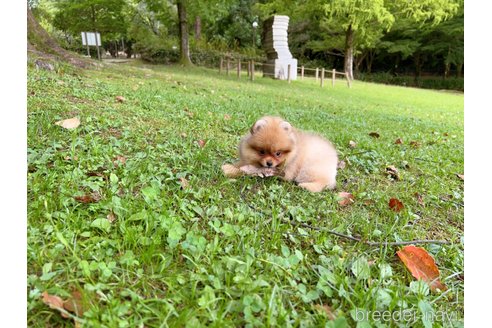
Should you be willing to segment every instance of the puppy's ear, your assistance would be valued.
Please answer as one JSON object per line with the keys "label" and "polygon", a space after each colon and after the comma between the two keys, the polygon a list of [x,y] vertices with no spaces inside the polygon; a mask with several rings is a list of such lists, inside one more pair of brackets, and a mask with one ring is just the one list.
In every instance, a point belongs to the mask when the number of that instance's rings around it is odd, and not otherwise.
{"label": "puppy's ear", "polygon": [[267,121],[264,119],[260,119],[252,126],[250,131],[252,135],[253,134],[254,134],[260,130],[267,125]]}
{"label": "puppy's ear", "polygon": [[285,121],[284,121],[280,123],[280,127],[285,130],[285,131],[290,132],[292,131],[292,127],[290,123]]}

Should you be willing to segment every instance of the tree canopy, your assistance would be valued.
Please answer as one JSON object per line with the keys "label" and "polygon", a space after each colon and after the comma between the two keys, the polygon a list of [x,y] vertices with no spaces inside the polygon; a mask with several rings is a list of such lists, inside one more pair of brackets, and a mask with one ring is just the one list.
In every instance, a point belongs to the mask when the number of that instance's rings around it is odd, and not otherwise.
{"label": "tree canopy", "polygon": [[195,51],[233,51],[256,56],[262,56],[260,32],[252,28],[252,22],[257,21],[261,30],[261,22],[273,14],[282,14],[290,16],[289,33],[289,45],[294,56],[307,64],[331,66],[346,71],[351,78],[361,72],[384,71],[394,73],[399,71],[403,73],[414,72],[418,78],[424,69],[448,77],[452,71],[462,75],[464,51],[464,0],[376,0],[372,1],[352,0],[275,0],[271,1],[253,0],[208,0],[198,1],[176,0],[28,0],[33,13],[54,37],[60,39],[60,44],[77,51],[84,51],[80,45],[80,31],[99,31],[106,42],[122,39],[127,51],[136,51],[146,58],[164,58],[168,61],[179,61],[184,64],[190,63]]}

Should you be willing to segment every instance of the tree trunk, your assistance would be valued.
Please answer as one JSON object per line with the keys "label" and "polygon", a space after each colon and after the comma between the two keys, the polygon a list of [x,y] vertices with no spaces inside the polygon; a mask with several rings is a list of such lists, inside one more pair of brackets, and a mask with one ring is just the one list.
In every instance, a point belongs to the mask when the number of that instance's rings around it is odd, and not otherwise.
{"label": "tree trunk", "polygon": [[448,48],[448,54],[445,60],[444,78],[444,79],[448,78],[450,74],[451,64],[447,59],[449,58],[451,51],[449,46]]}
{"label": "tree trunk", "polygon": [[445,63],[444,78],[445,79],[447,79],[449,77],[451,65],[450,63]]}
{"label": "tree trunk", "polygon": [[423,64],[423,60],[421,55],[418,51],[414,56],[415,71],[415,75],[414,79],[416,83],[421,77],[422,68]]}
{"label": "tree trunk", "polygon": [[362,52],[360,55],[355,58],[355,66],[354,75],[357,76],[358,76],[360,72],[360,68],[363,62],[367,56],[367,51]]}
{"label": "tree trunk", "polygon": [[195,21],[194,27],[195,33],[195,40],[197,40],[197,41],[201,39],[201,20],[200,16],[196,16]]}
{"label": "tree trunk", "polygon": [[461,78],[462,76],[463,63],[459,63],[458,65],[457,63],[457,67],[456,76],[457,78]]}
{"label": "tree trunk", "polygon": [[345,72],[348,74],[348,78],[353,81],[353,46],[354,32],[351,25],[350,24],[346,32],[345,47],[344,68]]}
{"label": "tree trunk", "polygon": [[187,22],[186,9],[186,0],[177,0],[177,4],[179,23],[180,48],[180,64],[187,66],[192,65],[190,57],[189,46],[189,39]]}
{"label": "tree trunk", "polygon": [[374,51],[372,50],[370,50],[366,58],[366,67],[367,73],[371,73],[372,71],[372,66],[374,58]]}

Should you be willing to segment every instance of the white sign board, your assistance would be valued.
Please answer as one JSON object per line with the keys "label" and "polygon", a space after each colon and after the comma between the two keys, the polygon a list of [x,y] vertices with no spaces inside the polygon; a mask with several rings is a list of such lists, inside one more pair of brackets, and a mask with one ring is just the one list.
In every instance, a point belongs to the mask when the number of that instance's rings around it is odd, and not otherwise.
{"label": "white sign board", "polygon": [[[83,45],[96,46],[101,46],[101,44],[100,33],[88,32],[81,32],[82,40]],[[97,37],[97,45],[96,42],[96,35]]]}

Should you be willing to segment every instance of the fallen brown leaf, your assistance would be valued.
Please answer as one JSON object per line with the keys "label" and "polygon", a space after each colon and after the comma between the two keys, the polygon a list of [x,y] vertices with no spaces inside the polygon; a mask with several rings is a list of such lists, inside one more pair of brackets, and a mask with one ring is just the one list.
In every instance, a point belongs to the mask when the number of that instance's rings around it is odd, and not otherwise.
{"label": "fallen brown leaf", "polygon": [[117,102],[122,103],[126,101],[126,99],[122,96],[116,96],[115,98]]}
{"label": "fallen brown leaf", "polygon": [[339,192],[337,196],[339,205],[344,206],[346,206],[352,204],[354,201],[354,197],[351,193],[345,192]]}
{"label": "fallen brown leaf", "polygon": [[113,164],[116,166],[124,165],[126,162],[127,158],[121,155],[117,155],[113,160]]}
{"label": "fallen brown leaf", "polygon": [[188,180],[186,178],[183,177],[179,178],[181,187],[181,189],[185,190],[184,189],[188,188],[189,184]]}
{"label": "fallen brown leaf", "polygon": [[327,305],[316,304],[315,303],[314,308],[321,312],[324,312],[327,316],[329,320],[334,320],[336,319],[336,315],[334,314],[332,309],[331,307]]}
{"label": "fallen brown leaf", "polygon": [[351,148],[355,148],[357,145],[357,143],[351,140],[349,142],[349,147]]}
{"label": "fallen brown leaf", "polygon": [[191,118],[192,118],[194,117],[194,113],[190,111],[189,110],[186,106],[184,109],[185,114]]}
{"label": "fallen brown leaf", "polygon": [[71,298],[70,298],[63,302],[63,307],[68,311],[75,314],[75,315],[79,317],[82,316],[85,311],[82,300],[82,296],[80,292],[76,290],[72,292]]}
{"label": "fallen brown leaf", "polygon": [[376,132],[371,132],[370,131],[369,136],[376,138],[379,138],[380,136],[380,134]]}
{"label": "fallen brown leaf", "polygon": [[421,145],[421,143],[416,141],[411,141],[409,144],[414,148],[419,148]]}
{"label": "fallen brown leaf", "polygon": [[108,221],[111,223],[113,223],[116,219],[116,215],[111,211],[107,216]]}
{"label": "fallen brown leaf", "polygon": [[397,255],[412,274],[412,276],[419,280],[423,280],[429,284],[431,290],[435,290],[437,288],[443,291],[448,288],[440,282],[439,278],[440,274],[434,260],[425,249],[411,245],[403,247],[401,251],[397,251]]}
{"label": "fallen brown leaf", "polygon": [[201,139],[197,141],[199,146],[202,148],[204,147],[207,141],[205,140],[204,140]]}
{"label": "fallen brown leaf", "polygon": [[61,312],[62,317],[67,318],[69,317],[64,312],[64,301],[59,296],[47,294],[49,293],[45,291],[42,294],[42,300],[44,304],[48,305],[51,309],[55,309]]}
{"label": "fallen brown leaf", "polygon": [[414,195],[416,197],[418,204],[424,206],[423,197],[422,195],[417,192],[415,192]]}
{"label": "fallen brown leaf", "polygon": [[231,118],[231,116],[227,114],[225,114],[224,117],[225,120],[230,120]]}
{"label": "fallen brown leaf", "polygon": [[78,117],[74,117],[72,118],[63,120],[55,122],[55,124],[60,126],[66,129],[73,129],[77,128],[80,124],[80,121]]}
{"label": "fallen brown leaf", "polygon": [[464,181],[464,174],[456,174],[457,177],[463,181]]}
{"label": "fallen brown leaf", "polygon": [[398,138],[397,140],[396,138],[395,144],[403,144],[403,142],[402,138]]}
{"label": "fallen brown leaf", "polygon": [[390,177],[396,180],[399,180],[400,178],[398,169],[395,166],[391,165],[386,167],[386,173],[390,175]]}
{"label": "fallen brown leaf", "polygon": [[404,207],[403,203],[399,200],[395,198],[391,198],[389,201],[389,206],[393,211],[397,212],[401,211]]}
{"label": "fallen brown leaf", "polygon": [[88,194],[81,196],[74,196],[74,199],[79,202],[84,203],[93,203],[98,202],[101,198],[100,194],[98,193],[90,193],[92,194]]}

